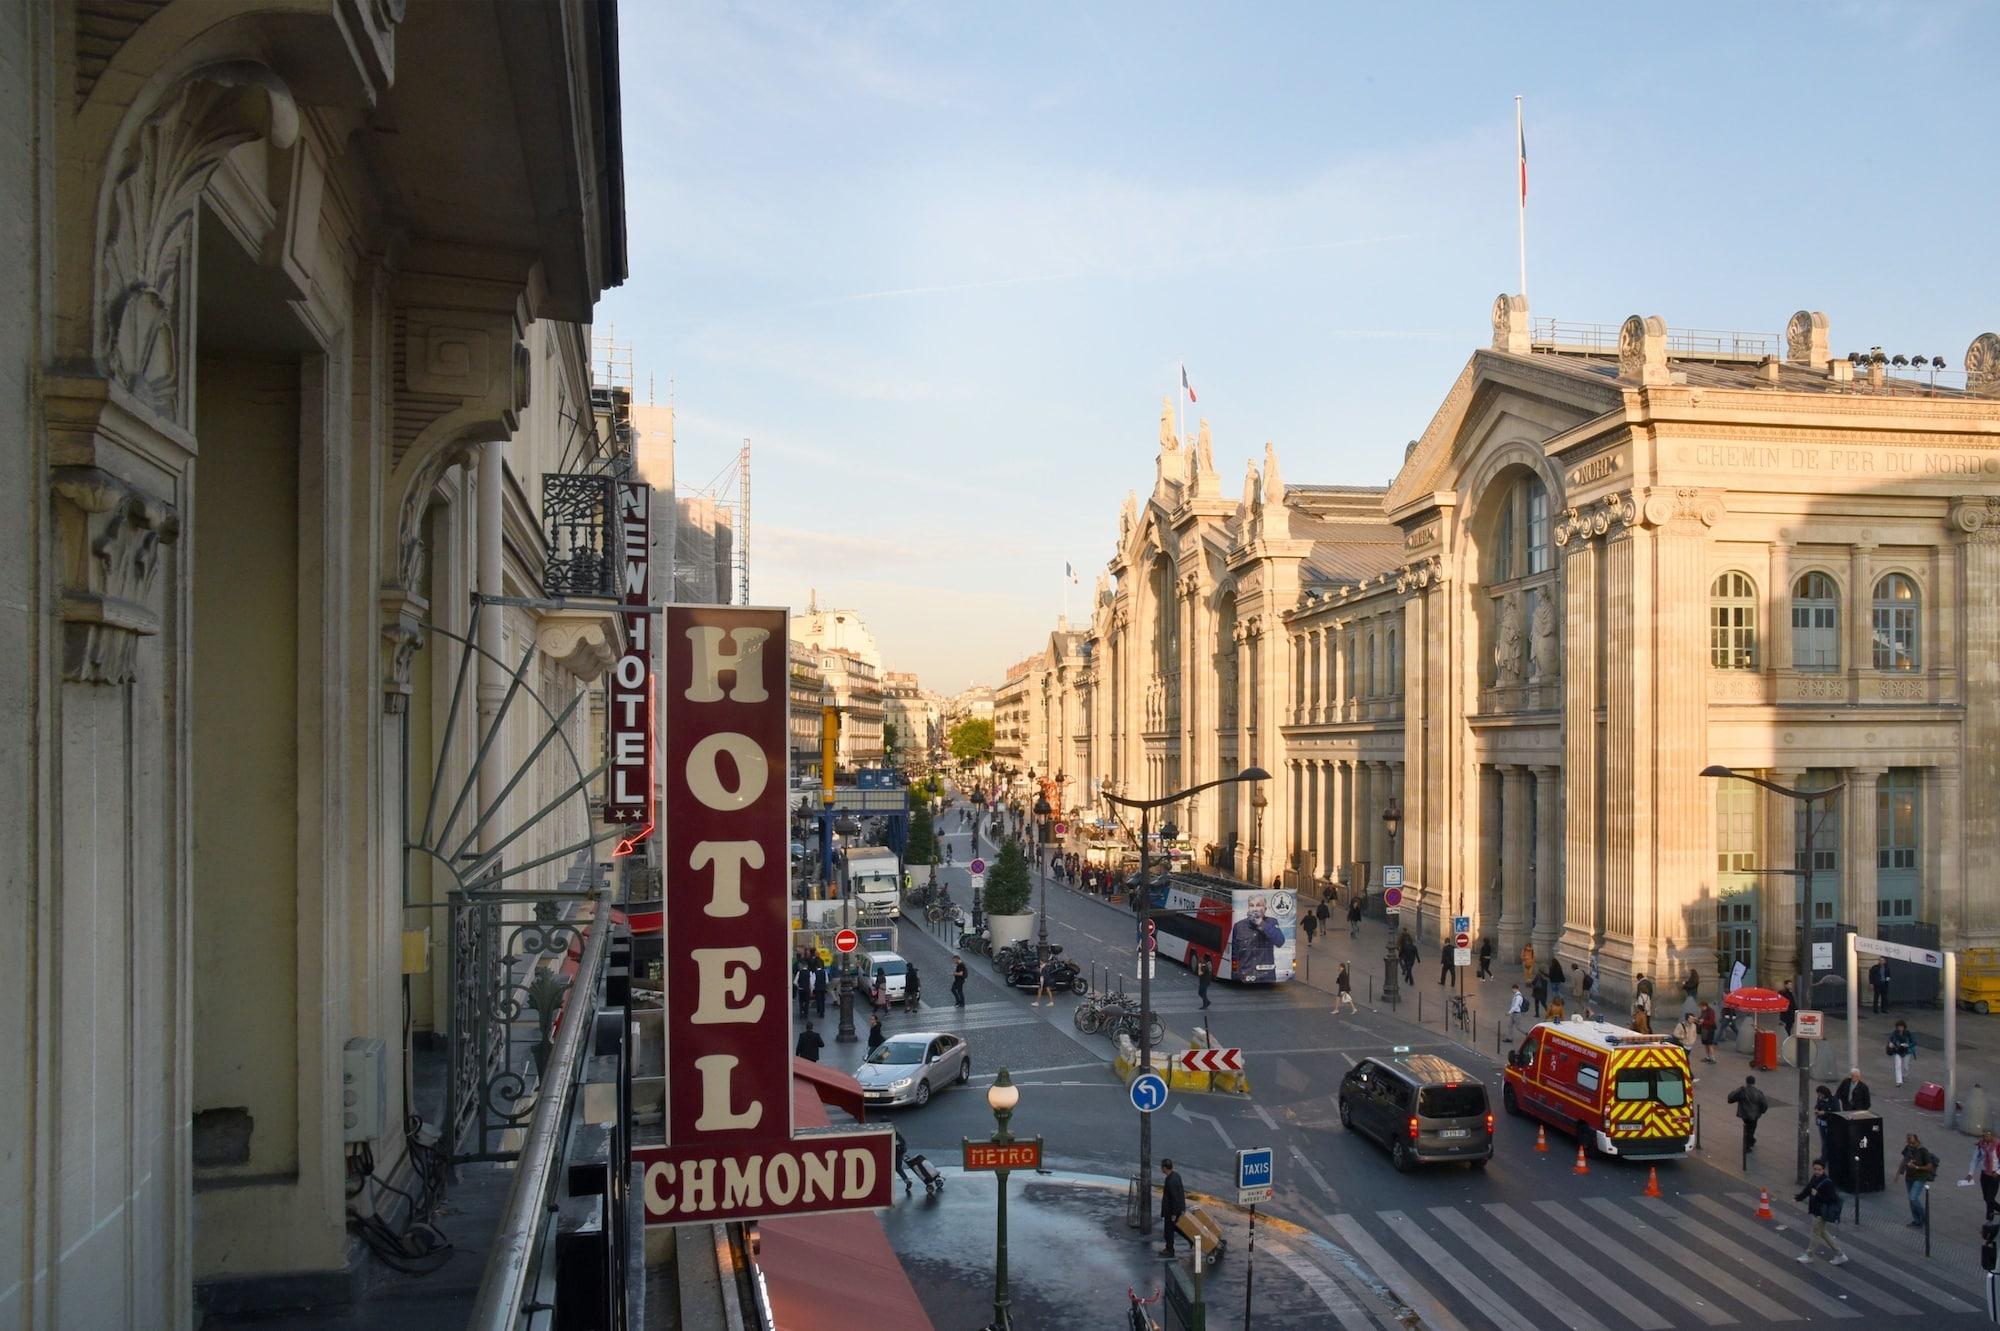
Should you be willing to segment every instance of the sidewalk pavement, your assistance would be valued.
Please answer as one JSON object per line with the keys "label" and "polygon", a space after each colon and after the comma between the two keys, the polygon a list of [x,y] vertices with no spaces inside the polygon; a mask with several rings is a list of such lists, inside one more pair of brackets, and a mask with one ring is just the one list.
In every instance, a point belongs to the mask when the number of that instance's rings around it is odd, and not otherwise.
{"label": "sidewalk pavement", "polygon": [[[1905,1185],[1893,1178],[1907,1133],[1914,1132],[1943,1161],[1929,1197],[1933,1263],[1947,1263],[1952,1274],[1977,1284],[1977,1252],[1984,1205],[1978,1187],[1959,1187],[1972,1151],[1972,1137],[1949,1124],[1947,1114],[1915,1108],[1915,1092],[1924,1081],[1943,1081],[1942,1010],[1900,1005],[1885,1015],[1862,1014],[1859,1046],[1863,1076],[1871,1091],[1872,1109],[1883,1118],[1885,1190],[1861,1198],[1861,1226],[1873,1241],[1923,1267],[1925,1231],[1912,1227]],[[1691,1055],[1701,1162],[1744,1182],[1746,1205],[1755,1206],[1754,1189],[1768,1188],[1779,1223],[1804,1224],[1796,1181],[1797,1069],[1785,1063],[1770,1071],[1756,1071],[1749,1061],[1751,1021],[1741,1022],[1741,1050],[1718,1044],[1715,1064],[1703,1063],[1699,1044]],[[1514,1040],[1506,1037],[1506,1011],[1519,967],[1495,961],[1493,978],[1478,982],[1469,966],[1464,977],[1469,1029],[1455,1029],[1447,1020],[1448,995],[1456,989],[1439,984],[1438,943],[1421,939],[1414,984],[1403,985],[1393,1010],[1378,1003],[1385,953],[1394,933],[1394,922],[1364,918],[1359,937],[1350,939],[1343,921],[1307,949],[1301,935],[1299,980],[1331,995],[1339,962],[1349,961],[1355,1001],[1466,1045],[1468,1053],[1501,1065]],[[1985,1017],[1961,1011],[1958,1022],[1960,1103],[1972,1104],[1976,1087],[2000,1089],[2000,1015]],[[1752,1074],[1771,1102],[1746,1170],[1742,1157],[1740,1124],[1726,1096]],[[1836,1086],[1845,1075],[1845,1014],[1829,1013],[1813,1084]],[[1885,1048],[1888,1032],[1898,1018],[1907,1021],[1919,1045],[1918,1055],[1903,1087],[1896,1086]],[[1681,1012],[1678,988],[1656,995],[1655,1031],[1669,1032]],[[1519,1032],[1536,1021],[1531,998]],[[1621,1023],[1629,1014],[1611,1010],[1600,1015]],[[1565,1005],[1573,1016],[1580,1008],[1566,992]],[[1814,1131],[1809,1150],[1817,1157],[1820,1147]],[[1845,1197],[1851,1224],[1855,1198]]]}

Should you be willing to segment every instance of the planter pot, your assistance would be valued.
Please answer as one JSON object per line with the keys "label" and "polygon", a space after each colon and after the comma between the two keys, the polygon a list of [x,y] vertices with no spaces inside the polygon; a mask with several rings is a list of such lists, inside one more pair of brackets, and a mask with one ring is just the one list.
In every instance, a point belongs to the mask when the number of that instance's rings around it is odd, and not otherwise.
{"label": "planter pot", "polygon": [[1034,936],[1037,917],[1032,913],[999,916],[989,914],[985,917],[990,933],[992,950],[997,951],[1005,945],[1026,941]]}

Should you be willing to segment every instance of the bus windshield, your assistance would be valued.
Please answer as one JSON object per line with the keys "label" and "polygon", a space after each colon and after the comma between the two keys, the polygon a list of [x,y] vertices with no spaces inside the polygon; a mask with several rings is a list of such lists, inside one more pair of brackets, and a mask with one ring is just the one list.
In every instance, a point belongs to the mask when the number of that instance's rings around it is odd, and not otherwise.
{"label": "bus windshield", "polygon": [[1678,1107],[1687,1104],[1686,1083],[1682,1071],[1674,1068],[1625,1068],[1615,1074],[1614,1097],[1621,1101],[1650,1101],[1671,1107]]}

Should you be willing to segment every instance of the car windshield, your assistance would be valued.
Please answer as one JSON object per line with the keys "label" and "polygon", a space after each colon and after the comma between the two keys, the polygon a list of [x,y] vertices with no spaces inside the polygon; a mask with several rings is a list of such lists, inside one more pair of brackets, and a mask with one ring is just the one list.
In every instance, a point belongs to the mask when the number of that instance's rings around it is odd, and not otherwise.
{"label": "car windshield", "polygon": [[1453,1118],[1477,1116],[1486,1113],[1486,1099],[1483,1086],[1471,1083],[1462,1083],[1454,1086],[1436,1085],[1424,1087],[1419,1095],[1418,1114],[1423,1117],[1438,1118]]}
{"label": "car windshield", "polygon": [[1666,1106],[1677,1107],[1687,1104],[1686,1084],[1682,1071],[1672,1068],[1630,1068],[1619,1070],[1615,1080],[1615,1098],[1622,1101],[1653,1101]]}
{"label": "car windshield", "polygon": [[900,976],[906,974],[907,965],[902,959],[880,959],[873,962],[873,969],[881,972],[886,976]]}
{"label": "car windshield", "polygon": [[897,1040],[887,1041],[867,1057],[866,1063],[881,1065],[915,1065],[923,1062],[929,1042],[921,1040]]}

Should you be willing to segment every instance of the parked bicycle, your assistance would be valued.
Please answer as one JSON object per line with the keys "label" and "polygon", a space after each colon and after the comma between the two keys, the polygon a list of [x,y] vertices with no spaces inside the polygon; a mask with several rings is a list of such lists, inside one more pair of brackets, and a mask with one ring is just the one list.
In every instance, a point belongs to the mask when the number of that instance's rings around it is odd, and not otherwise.
{"label": "parked bicycle", "polygon": [[1133,1287],[1128,1287],[1129,1310],[1128,1315],[1128,1331],[1159,1331],[1159,1325],[1145,1309],[1150,1306],[1159,1302],[1162,1296],[1161,1288],[1157,1286],[1150,1296],[1142,1299]]}

